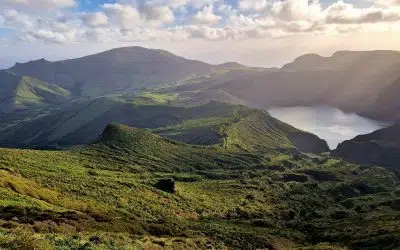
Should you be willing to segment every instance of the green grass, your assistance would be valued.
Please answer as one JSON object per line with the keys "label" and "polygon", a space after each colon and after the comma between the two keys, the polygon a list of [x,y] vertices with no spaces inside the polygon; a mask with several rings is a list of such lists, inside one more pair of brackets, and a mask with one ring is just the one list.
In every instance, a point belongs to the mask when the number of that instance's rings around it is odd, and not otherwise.
{"label": "green grass", "polygon": [[52,102],[56,101],[56,98],[59,97],[61,102],[61,100],[69,98],[70,92],[62,88],[55,85],[50,84],[28,76],[22,77],[19,85],[18,85],[15,93],[16,97],[15,101],[17,105],[40,104],[46,104],[46,102]]}
{"label": "green grass", "polygon": [[[179,249],[231,248],[238,249],[274,248],[279,249],[340,249],[351,248],[374,249],[395,246],[400,233],[398,201],[400,197],[399,178],[394,172],[382,168],[351,165],[328,156],[311,157],[304,155],[293,156],[272,148],[277,142],[275,137],[258,138],[267,144],[252,146],[254,138],[242,136],[242,144],[233,148],[195,146],[169,140],[145,130],[118,125],[111,125],[105,130],[102,141],[79,150],[61,151],[51,151],[0,149],[0,246],[7,249],[24,249],[28,246],[34,246],[38,249],[154,249],[162,248]],[[154,188],[156,181],[162,178],[175,178],[177,192],[173,195]],[[234,141],[239,144],[240,132],[227,134],[236,137]],[[306,182],[299,182],[296,176],[306,176]],[[249,131],[249,123],[245,123],[242,133]],[[251,129],[261,129],[259,125]]]}
{"label": "green grass", "polygon": [[162,104],[166,104],[177,99],[177,94],[165,94],[148,92],[144,92],[139,95],[140,97],[149,98],[154,103]]}

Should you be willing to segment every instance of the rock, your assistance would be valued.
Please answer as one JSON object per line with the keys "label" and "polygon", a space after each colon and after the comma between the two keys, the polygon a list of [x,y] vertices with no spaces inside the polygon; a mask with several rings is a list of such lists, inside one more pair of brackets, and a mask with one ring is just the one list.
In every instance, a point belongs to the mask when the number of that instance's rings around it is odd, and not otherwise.
{"label": "rock", "polygon": [[172,179],[160,179],[155,185],[156,188],[163,191],[171,193],[175,193],[175,181]]}

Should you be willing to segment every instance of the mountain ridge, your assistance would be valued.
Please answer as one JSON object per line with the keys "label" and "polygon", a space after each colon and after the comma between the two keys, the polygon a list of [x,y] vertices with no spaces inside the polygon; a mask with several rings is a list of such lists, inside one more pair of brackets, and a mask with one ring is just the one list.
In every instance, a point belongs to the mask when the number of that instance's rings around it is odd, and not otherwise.
{"label": "mountain ridge", "polygon": [[121,92],[133,92],[145,88],[150,88],[165,84],[171,84],[177,81],[182,80],[193,75],[201,75],[209,72],[213,70],[218,70],[236,68],[250,68],[237,63],[211,64],[178,56],[168,51],[157,49],[149,49],[137,46],[116,48],[98,53],[77,58],[57,61],[52,62],[42,58],[24,63],[17,63],[8,70],[20,75],[27,75],[35,77],[42,80],[56,84],[73,92],[78,96],[89,96],[94,97],[99,95],[120,93]]}

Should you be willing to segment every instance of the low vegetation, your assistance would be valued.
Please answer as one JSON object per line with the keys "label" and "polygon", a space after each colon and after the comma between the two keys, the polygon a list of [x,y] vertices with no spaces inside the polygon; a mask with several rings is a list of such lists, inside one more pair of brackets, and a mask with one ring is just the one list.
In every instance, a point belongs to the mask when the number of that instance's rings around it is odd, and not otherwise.
{"label": "low vegetation", "polygon": [[[275,140],[271,139],[263,148],[261,144],[252,144],[252,137],[246,138],[234,128],[226,130],[227,140],[224,147],[196,146],[170,140],[154,134],[150,131],[113,124],[108,126],[98,142],[80,149],[59,151],[0,149],[0,246],[6,249],[201,249],[209,248],[256,249],[393,249],[400,244],[399,176],[389,170],[377,167],[359,167],[325,155],[307,155],[274,148]],[[160,182],[169,182],[160,188]]]}

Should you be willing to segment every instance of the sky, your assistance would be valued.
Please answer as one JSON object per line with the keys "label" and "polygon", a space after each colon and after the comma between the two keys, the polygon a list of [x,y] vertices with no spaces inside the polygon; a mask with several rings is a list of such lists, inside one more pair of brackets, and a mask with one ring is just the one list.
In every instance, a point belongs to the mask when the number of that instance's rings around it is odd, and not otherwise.
{"label": "sky", "polygon": [[16,62],[22,62],[42,58],[50,60],[59,60],[78,57],[117,47],[133,45],[168,50],[178,55],[215,64],[230,61],[235,61],[252,66],[280,66],[305,53],[316,53],[327,56],[338,50],[400,50],[400,0],[0,0],[0,68],[10,67]]}

